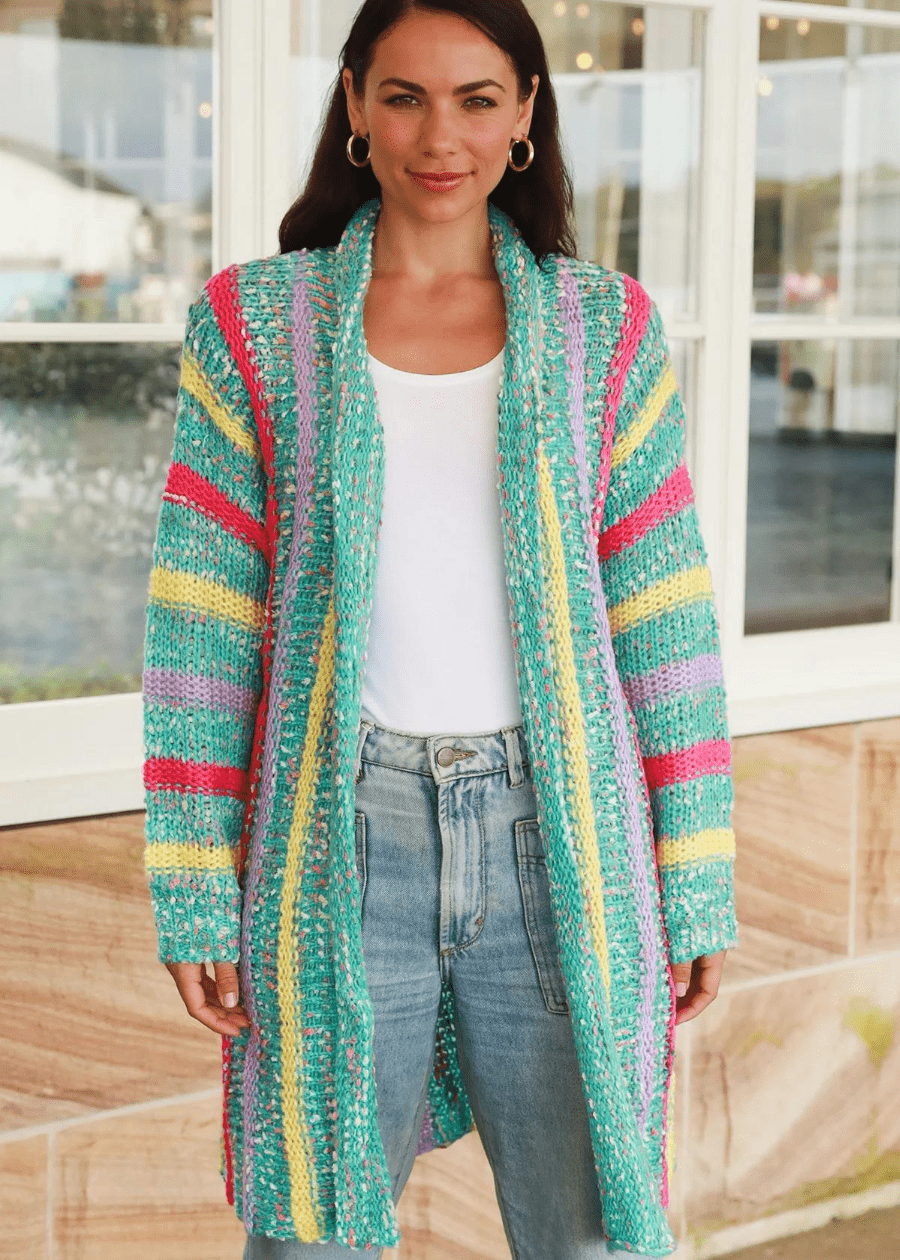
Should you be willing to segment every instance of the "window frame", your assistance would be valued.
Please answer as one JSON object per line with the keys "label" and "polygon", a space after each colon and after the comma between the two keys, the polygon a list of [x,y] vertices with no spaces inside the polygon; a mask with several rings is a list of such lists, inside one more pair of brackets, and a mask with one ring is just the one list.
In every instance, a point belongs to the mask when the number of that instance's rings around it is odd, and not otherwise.
{"label": "window frame", "polygon": [[[700,186],[700,240],[697,320],[669,322],[666,333],[693,351],[696,403],[688,418],[688,458],[718,606],[731,735],[736,736],[900,715],[900,580],[894,580],[892,622],[745,637],[743,630],[749,437],[750,347],[760,340],[900,337],[900,320],[868,320],[845,324],[755,315],[752,308],[759,21],[765,15],[900,29],[900,12],[771,0],[652,0],[653,5],[705,13]],[[230,262],[277,253],[279,219],[298,192],[289,129],[283,122],[290,106],[292,1],[274,0],[251,6],[232,0],[215,0],[213,48],[213,265],[216,271]],[[0,826],[143,809],[141,695],[133,694],[0,706]],[[0,338],[7,341],[182,341],[184,328],[173,325],[52,325],[41,327],[0,324]],[[900,572],[900,502],[895,523],[895,574]]]}

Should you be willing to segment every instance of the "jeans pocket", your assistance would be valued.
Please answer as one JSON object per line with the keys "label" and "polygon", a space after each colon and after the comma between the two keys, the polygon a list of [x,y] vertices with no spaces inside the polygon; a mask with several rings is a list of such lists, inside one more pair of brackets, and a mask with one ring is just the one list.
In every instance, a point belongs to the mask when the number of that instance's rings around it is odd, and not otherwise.
{"label": "jeans pocket", "polygon": [[526,927],[545,1005],[549,1012],[555,1014],[567,1014],[569,1010],[563,976],[559,958],[556,929],[550,893],[549,878],[538,819],[516,820],[515,832],[518,872]]}
{"label": "jeans pocket", "polygon": [[367,829],[365,812],[361,810],[356,810],[355,817],[356,865],[357,878],[359,886],[359,902],[361,915],[367,880]]}

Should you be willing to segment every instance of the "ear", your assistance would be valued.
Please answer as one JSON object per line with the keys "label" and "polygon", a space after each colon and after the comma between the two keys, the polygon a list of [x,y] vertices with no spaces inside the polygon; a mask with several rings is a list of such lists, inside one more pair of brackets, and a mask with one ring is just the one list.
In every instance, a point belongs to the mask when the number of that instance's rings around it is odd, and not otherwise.
{"label": "ear", "polygon": [[352,130],[359,134],[367,134],[367,126],[364,112],[354,90],[352,71],[346,67],[342,72],[341,77],[347,100],[348,114]]}
{"label": "ear", "polygon": [[539,83],[539,76],[535,74],[532,78],[532,89],[530,94],[520,105],[516,121],[516,126],[523,136],[527,136],[531,125],[534,103]]}

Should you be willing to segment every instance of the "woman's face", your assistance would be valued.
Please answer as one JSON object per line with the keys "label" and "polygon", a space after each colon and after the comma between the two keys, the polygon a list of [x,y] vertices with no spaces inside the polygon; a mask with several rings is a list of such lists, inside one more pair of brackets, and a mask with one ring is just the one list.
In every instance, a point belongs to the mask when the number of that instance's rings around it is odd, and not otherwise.
{"label": "woman's face", "polygon": [[[369,137],[373,173],[380,184],[384,203],[392,202],[414,217],[436,224],[456,220],[485,202],[506,171],[510,141],[528,136],[538,76],[533,77],[531,96],[521,102],[514,69],[501,49],[471,23],[453,14],[413,10],[378,42],[362,98],[354,96],[350,70],[342,72],[351,124],[357,134]],[[436,175],[453,177],[438,181],[427,177]]]}

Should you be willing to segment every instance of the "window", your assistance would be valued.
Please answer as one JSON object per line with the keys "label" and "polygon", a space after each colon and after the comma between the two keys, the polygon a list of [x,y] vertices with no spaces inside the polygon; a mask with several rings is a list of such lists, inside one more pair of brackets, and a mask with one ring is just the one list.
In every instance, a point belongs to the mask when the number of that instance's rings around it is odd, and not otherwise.
{"label": "window", "polygon": [[[130,749],[134,745],[134,693],[139,692],[147,579],[160,495],[169,458],[184,316],[212,267],[213,71],[211,0],[136,4],[60,0],[56,3],[10,5],[0,17],[0,78],[4,82],[0,148],[5,213],[0,288],[0,696],[6,784],[18,798],[27,777],[54,760],[53,739],[66,723],[54,701],[130,695]],[[90,714],[119,714],[122,705],[78,709],[90,729]],[[71,731],[61,756],[78,755],[83,740]],[[102,732],[86,743],[104,747]],[[35,752],[39,767],[21,763]]]}
{"label": "window", "polygon": [[[900,352],[891,323],[900,317],[900,160],[896,136],[900,123],[900,30],[780,18],[776,13],[761,19],[753,299],[757,320],[751,352],[750,447],[745,634],[885,622],[892,616]],[[807,326],[801,337],[790,336],[799,321]]]}
{"label": "window", "polygon": [[[575,182],[580,253],[639,278],[663,311],[688,418],[688,459],[719,605],[732,731],[736,735],[900,713],[900,494],[896,452],[900,357],[900,0],[658,0],[642,5],[600,0],[531,0],[529,6],[545,38]],[[0,269],[0,746],[0,822],[15,822],[141,807],[140,657],[149,553],[169,453],[184,313],[210,273],[232,262],[278,252],[277,225],[301,186],[356,0],[183,1],[60,0],[11,6],[0,16],[1,142],[8,229]]]}

